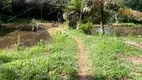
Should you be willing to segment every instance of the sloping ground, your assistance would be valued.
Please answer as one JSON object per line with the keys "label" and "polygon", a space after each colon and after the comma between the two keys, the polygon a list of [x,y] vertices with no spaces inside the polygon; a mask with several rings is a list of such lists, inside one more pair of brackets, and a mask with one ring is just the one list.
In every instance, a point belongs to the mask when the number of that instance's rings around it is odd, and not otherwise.
{"label": "sloping ground", "polygon": [[[117,41],[112,38],[114,37],[106,36],[102,37],[98,36],[92,36],[83,34],[75,30],[70,31],[71,30],[67,30],[69,31],[76,36],[80,38],[84,44],[89,57],[92,61],[92,67],[90,67],[91,71],[90,69],[91,76],[92,75],[90,80],[130,80],[141,80],[142,77],[141,76],[142,74],[138,72],[141,71],[141,57],[138,57],[141,55],[142,57],[141,51],[142,53],[142,49],[138,49],[132,46],[129,46],[125,44],[121,41]],[[118,55],[123,55],[127,58],[129,58],[125,60],[123,59]],[[132,73],[136,73],[139,75],[132,75]],[[132,59],[132,63],[131,61]],[[138,65],[140,66],[137,66]]]}
{"label": "sloping ground", "polygon": [[[141,57],[137,57],[138,54],[141,55],[141,51],[142,50],[134,48],[136,47],[140,48],[142,46],[140,46],[141,44],[136,43],[132,42],[128,42],[126,43],[135,47],[128,46],[124,44],[120,41],[114,41],[113,39],[109,38],[103,38],[95,37],[91,36],[83,35],[77,32],[72,32],[70,33],[61,29],[57,28],[56,29],[66,33],[67,34],[68,34],[74,38],[77,44],[80,51],[79,52],[79,63],[82,71],[79,73],[80,77],[78,80],[96,80],[113,79],[120,79],[126,80],[130,79],[131,80],[135,79],[137,80],[142,78],[141,75],[140,69],[141,71],[142,59]],[[85,53],[88,52],[90,57],[91,57],[93,63],[93,67],[88,66],[86,65],[88,60],[87,59],[87,55],[81,54],[85,52]],[[91,72],[91,79],[87,79],[86,77],[89,76],[87,71],[90,69],[92,69]],[[132,57],[123,57],[123,59],[120,56],[118,57],[119,54],[126,55],[133,55]],[[84,44],[85,42],[86,49],[88,51],[85,51],[81,42],[83,41]],[[82,41],[79,40],[77,37],[82,38]],[[130,64],[126,61],[131,61],[132,64]],[[72,34],[76,35],[74,36]],[[124,60],[123,60],[124,58],[126,59]],[[81,67],[81,66],[85,66],[83,67]],[[129,69],[128,67],[129,65]],[[140,66],[137,66],[138,65]],[[128,74],[125,74],[126,73]]]}
{"label": "sloping ground", "polygon": [[[137,54],[137,53],[134,55],[132,54],[136,52],[132,52],[131,55],[127,56],[126,55],[124,56],[125,55],[120,55],[121,60],[122,59],[130,62],[132,68],[131,71],[130,75],[129,80],[142,80],[142,51],[140,52]],[[123,42],[124,44],[130,47],[133,47],[137,49],[137,51],[142,50],[142,39],[138,37],[124,37],[123,36],[122,41],[120,39],[120,42]],[[117,40],[118,42],[119,40],[119,39],[118,37]]]}
{"label": "sloping ground", "polygon": [[121,59],[128,61],[130,61],[132,69],[131,68],[131,73],[129,73],[130,77],[129,76],[129,80],[142,80],[142,56],[140,57],[134,56],[128,57],[124,56],[120,56]]}

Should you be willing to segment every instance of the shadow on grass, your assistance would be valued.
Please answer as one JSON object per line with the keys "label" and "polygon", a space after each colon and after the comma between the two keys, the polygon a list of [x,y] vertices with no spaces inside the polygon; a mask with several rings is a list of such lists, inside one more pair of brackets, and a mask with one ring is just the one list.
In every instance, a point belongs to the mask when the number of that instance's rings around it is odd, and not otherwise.
{"label": "shadow on grass", "polygon": [[0,54],[0,64],[10,62],[12,61],[12,58],[5,56],[1,56]]}

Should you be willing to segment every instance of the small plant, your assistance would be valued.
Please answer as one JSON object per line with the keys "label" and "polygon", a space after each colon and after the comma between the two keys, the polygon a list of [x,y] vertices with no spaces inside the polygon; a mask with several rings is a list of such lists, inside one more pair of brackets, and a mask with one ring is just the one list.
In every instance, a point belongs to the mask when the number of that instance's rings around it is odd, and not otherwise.
{"label": "small plant", "polygon": [[87,34],[91,34],[91,30],[93,26],[94,25],[90,22],[85,23],[87,24],[79,24],[79,28],[78,29],[83,31],[83,32]]}
{"label": "small plant", "polygon": [[32,24],[36,24],[36,20],[34,19],[32,19],[31,22]]}
{"label": "small plant", "polygon": [[16,45],[14,45],[17,51],[21,50],[20,49],[21,40],[20,42],[20,36],[18,35],[17,39],[17,43],[14,44]]}

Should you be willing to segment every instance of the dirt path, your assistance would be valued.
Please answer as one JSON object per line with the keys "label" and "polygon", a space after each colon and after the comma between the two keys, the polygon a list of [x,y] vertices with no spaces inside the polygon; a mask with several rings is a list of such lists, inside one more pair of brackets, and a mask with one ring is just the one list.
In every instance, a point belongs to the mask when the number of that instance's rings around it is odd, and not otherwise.
{"label": "dirt path", "polygon": [[124,60],[127,60],[132,61],[130,62],[134,65],[138,65],[141,64],[142,66],[142,56],[140,57],[133,56],[129,57],[128,57],[121,55],[120,58]]}
{"label": "dirt path", "polygon": [[[80,69],[79,74],[79,76],[77,80],[89,80],[87,78],[89,75],[88,71],[89,67],[87,63],[88,62],[88,58],[84,47],[81,40],[77,37],[62,29],[61,28],[53,27],[54,28],[50,28],[51,33],[56,31],[60,31],[65,33],[71,36],[75,41],[78,47],[79,51],[77,55],[78,61],[79,62],[77,62]],[[46,26],[46,24],[43,25]]]}
{"label": "dirt path", "polygon": [[[142,64],[142,57],[130,56],[132,57],[119,56],[124,59],[129,60],[133,63],[131,64],[136,64],[134,65],[138,64]],[[142,43],[135,42],[129,41],[123,41],[123,43],[125,43],[127,45],[133,46],[139,49],[142,49]],[[117,41],[118,41],[118,40],[117,39]]]}
{"label": "dirt path", "polygon": [[127,45],[133,46],[139,49],[142,49],[142,42],[138,42],[128,41],[122,41],[115,38],[114,39],[114,40],[122,42],[126,44]]}
{"label": "dirt path", "polygon": [[125,41],[124,43],[128,45],[135,46],[137,48],[141,48],[142,50],[142,43],[140,43],[129,41]]}
{"label": "dirt path", "polygon": [[89,75],[87,71],[88,71],[89,68],[87,64],[88,60],[88,58],[84,47],[81,40],[75,36],[74,36],[68,32],[63,30],[59,28],[57,28],[55,29],[63,32],[71,36],[75,41],[79,49],[78,56],[77,54],[78,60],[78,64],[80,68],[81,71],[79,72],[79,76],[78,80],[87,80],[88,75]]}

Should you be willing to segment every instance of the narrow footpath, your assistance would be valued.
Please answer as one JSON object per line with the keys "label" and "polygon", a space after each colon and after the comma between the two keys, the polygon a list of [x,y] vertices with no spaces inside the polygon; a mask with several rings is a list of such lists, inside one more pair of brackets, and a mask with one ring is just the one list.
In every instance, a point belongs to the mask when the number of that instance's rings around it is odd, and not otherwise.
{"label": "narrow footpath", "polygon": [[140,43],[129,41],[125,41],[124,43],[128,45],[135,46],[137,48],[141,48],[142,50],[142,43]]}
{"label": "narrow footpath", "polygon": [[[74,39],[78,47],[79,51],[77,55],[78,60],[77,64],[78,64],[80,70],[78,75],[79,75],[77,80],[88,80],[89,73],[88,72],[90,66],[86,63],[89,62],[88,59],[88,57],[85,50],[84,45],[83,45],[81,40],[77,37],[66,31],[60,28],[54,27],[53,27],[48,30],[52,32],[53,31],[57,32],[55,31],[60,31],[65,33],[70,36]],[[41,24],[48,27],[50,25],[46,24]]]}

